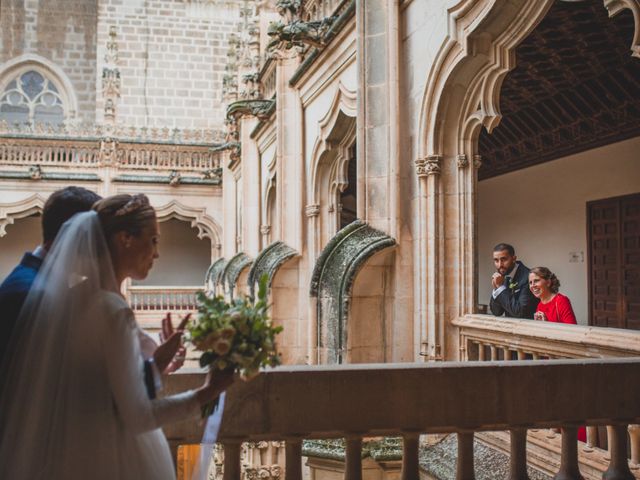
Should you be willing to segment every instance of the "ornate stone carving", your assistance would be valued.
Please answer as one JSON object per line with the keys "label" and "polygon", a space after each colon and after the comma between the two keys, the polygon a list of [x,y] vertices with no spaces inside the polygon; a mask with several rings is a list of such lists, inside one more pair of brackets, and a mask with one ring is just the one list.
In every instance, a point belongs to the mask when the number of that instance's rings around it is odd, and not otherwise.
{"label": "ornate stone carving", "polygon": [[276,22],[271,24],[267,33],[272,39],[267,46],[268,50],[282,49],[287,50],[297,47],[311,46],[320,49],[324,48],[326,44],[326,35],[335,20],[336,17],[328,17],[322,20],[305,22],[298,20],[285,24],[281,22]]}
{"label": "ornate stone carving", "polygon": [[270,233],[271,231],[271,226],[269,225],[261,225],[260,228],[260,233],[264,235],[266,235]]}
{"label": "ornate stone carving", "polygon": [[320,211],[320,205],[318,204],[310,204],[305,207],[305,213],[307,217],[315,217],[319,215]]}
{"label": "ornate stone carving", "polygon": [[473,164],[474,168],[479,169],[482,165],[482,156],[477,154],[473,156]]}
{"label": "ornate stone carving", "polygon": [[395,240],[381,231],[377,230],[360,220],[356,220],[339,231],[328,243],[316,261],[310,284],[310,296],[318,298],[318,328],[321,333],[320,337],[325,343],[322,347],[327,349],[328,363],[341,363],[347,343],[347,324],[353,284],[356,274],[372,255],[396,244]]}
{"label": "ornate stone carving", "polygon": [[180,172],[174,170],[169,173],[169,184],[172,186],[176,186],[180,184],[181,180],[181,176]]}
{"label": "ornate stone carving", "polygon": [[298,252],[281,241],[278,241],[271,244],[262,250],[256,258],[249,273],[248,279],[248,283],[251,295],[254,295],[255,288],[263,274],[267,274],[268,278],[268,286],[270,287],[272,281],[279,268],[288,260],[298,255]]}
{"label": "ornate stone carving", "polygon": [[[252,259],[244,253],[240,252],[230,259],[224,268],[223,277],[223,281],[226,286],[229,296],[233,298],[233,294],[239,277],[241,273],[245,268],[249,268],[253,263]],[[241,238],[238,239],[238,244],[241,244]]]}
{"label": "ornate stone carving", "polygon": [[416,171],[418,177],[423,177],[433,175],[439,175],[441,172],[441,168],[440,164],[442,159],[442,155],[430,155],[425,158],[418,159],[415,161]]}
{"label": "ornate stone carving", "polygon": [[117,101],[120,96],[121,81],[120,72],[118,66],[119,55],[118,50],[118,45],[116,39],[117,33],[115,25],[109,28],[109,38],[107,42],[107,52],[105,55],[105,65],[102,71],[102,91],[104,99],[104,119],[107,124],[115,124],[116,116]]}
{"label": "ornate stone carving", "polygon": [[467,155],[465,154],[459,154],[457,157],[457,166],[460,168],[465,168],[469,165],[469,161]]}
{"label": "ornate stone carving", "polygon": [[41,180],[43,175],[43,172],[40,166],[41,165],[34,165],[29,167],[29,175],[32,180]]}
{"label": "ornate stone carving", "polygon": [[245,115],[255,116],[260,120],[264,120],[270,117],[275,110],[275,100],[240,100],[235,102],[234,102],[227,107],[227,118],[233,117],[237,117]]}

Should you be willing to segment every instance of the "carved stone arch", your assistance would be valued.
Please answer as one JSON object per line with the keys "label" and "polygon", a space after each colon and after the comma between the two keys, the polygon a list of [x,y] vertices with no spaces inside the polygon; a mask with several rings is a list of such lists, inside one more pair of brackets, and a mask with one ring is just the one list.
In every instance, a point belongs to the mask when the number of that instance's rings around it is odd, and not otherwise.
{"label": "carved stone arch", "polygon": [[45,203],[45,198],[38,194],[34,194],[34,195],[16,202],[4,204],[0,204],[0,237],[7,235],[6,227],[14,223],[16,219],[24,218],[36,214],[41,214]]}
{"label": "carved stone arch", "polygon": [[631,10],[634,20],[634,33],[630,49],[632,52],[632,56],[640,58],[640,0],[604,0],[605,7],[608,11],[610,18],[615,16],[625,9]]}
{"label": "carved stone arch", "polygon": [[340,119],[340,115],[354,119],[357,115],[357,93],[350,90],[340,82],[328,111],[318,124],[318,132],[315,143],[312,150],[311,161],[311,185],[308,190],[312,195],[308,203],[313,204],[319,203],[318,178],[322,154],[333,147],[331,135],[335,131]]}
{"label": "carved stone arch", "polygon": [[206,213],[206,208],[202,207],[195,207],[187,206],[175,200],[173,200],[168,203],[156,209],[157,217],[160,222],[174,218],[183,221],[189,222],[192,227],[198,230],[197,237],[200,239],[209,238],[211,242],[211,258],[214,259],[220,256],[221,247],[222,229],[214,219]]}
{"label": "carved stone arch", "polygon": [[329,242],[322,252],[315,264],[310,284],[310,296],[317,299],[317,334],[321,363],[343,363],[346,359],[346,349],[348,338],[347,329],[349,318],[352,291],[356,275],[373,255],[396,244],[395,240],[384,233],[371,227],[363,221],[356,220],[339,231]]}
{"label": "carved stone arch", "polygon": [[222,275],[222,281],[226,288],[226,292],[230,298],[234,298],[234,293],[242,294],[247,292],[244,287],[248,285],[248,281],[240,279],[241,275],[246,275],[249,271],[249,267],[251,267],[253,260],[243,252],[240,252],[230,259],[225,266]]}
{"label": "carved stone arch", "polygon": [[300,255],[297,251],[291,247],[280,241],[276,241],[262,250],[256,258],[249,272],[248,279],[248,283],[250,294],[253,297],[259,281],[263,274],[267,274],[268,278],[268,287],[271,287],[273,279],[279,268],[290,259]]}
{"label": "carved stone arch", "polygon": [[8,84],[16,77],[27,71],[32,70],[37,71],[54,83],[63,101],[64,109],[65,121],[72,122],[77,118],[78,110],[78,101],[76,93],[72,83],[62,68],[50,60],[37,54],[29,53],[11,59],[0,66],[0,96],[4,91]]}
{"label": "carved stone arch", "polygon": [[224,291],[223,277],[223,273],[226,266],[227,262],[224,258],[219,258],[213,262],[208,269],[205,275],[205,288],[208,294],[215,295]]}

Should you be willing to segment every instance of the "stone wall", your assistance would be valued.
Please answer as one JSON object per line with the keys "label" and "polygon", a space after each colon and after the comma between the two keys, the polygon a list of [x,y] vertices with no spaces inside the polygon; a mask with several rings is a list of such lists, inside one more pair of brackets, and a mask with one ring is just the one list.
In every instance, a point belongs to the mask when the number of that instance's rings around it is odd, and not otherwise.
{"label": "stone wall", "polygon": [[10,0],[0,2],[0,75],[2,71],[2,63],[27,54],[40,56],[63,70],[70,80],[78,101],[78,118],[85,121],[93,121],[94,117],[96,97],[96,34],[98,7],[98,0]]}
{"label": "stone wall", "polygon": [[[141,126],[157,126],[175,128],[215,128],[223,126],[224,112],[221,98],[222,78],[228,45],[227,39],[241,20],[240,11],[241,1],[212,2],[152,0],[105,0],[100,3],[98,34],[98,71],[102,71],[111,26],[115,28],[118,57],[117,65],[121,76],[120,96],[116,106],[116,121],[121,124]],[[97,107],[97,120],[103,117],[104,101],[100,92]]]}

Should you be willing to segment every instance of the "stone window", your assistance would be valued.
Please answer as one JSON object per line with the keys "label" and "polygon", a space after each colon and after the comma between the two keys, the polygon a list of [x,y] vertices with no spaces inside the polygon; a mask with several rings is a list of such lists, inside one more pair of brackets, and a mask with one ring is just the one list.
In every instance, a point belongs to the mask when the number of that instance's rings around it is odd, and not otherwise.
{"label": "stone window", "polygon": [[65,106],[58,87],[42,72],[35,69],[29,69],[14,77],[6,86],[0,96],[0,118],[10,124],[33,124],[38,123],[56,125],[63,123],[65,118]]}

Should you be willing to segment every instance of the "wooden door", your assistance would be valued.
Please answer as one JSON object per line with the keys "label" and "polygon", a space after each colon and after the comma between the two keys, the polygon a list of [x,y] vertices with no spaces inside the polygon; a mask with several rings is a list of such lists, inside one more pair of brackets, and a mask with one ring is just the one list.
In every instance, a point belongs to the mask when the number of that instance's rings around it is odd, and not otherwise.
{"label": "wooden door", "polygon": [[587,204],[589,255],[589,295],[590,301],[589,324],[595,326],[640,329],[640,194],[626,196],[594,201]]}

